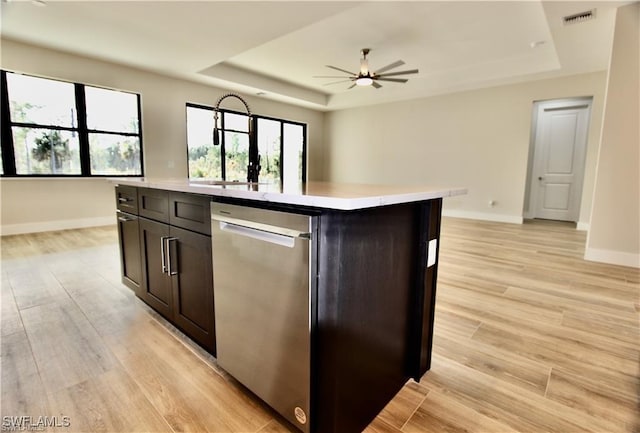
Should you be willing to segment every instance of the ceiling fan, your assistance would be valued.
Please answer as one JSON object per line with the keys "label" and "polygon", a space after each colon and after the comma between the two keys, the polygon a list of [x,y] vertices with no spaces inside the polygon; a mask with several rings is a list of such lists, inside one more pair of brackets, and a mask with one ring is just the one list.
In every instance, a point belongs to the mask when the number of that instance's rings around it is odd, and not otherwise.
{"label": "ceiling fan", "polygon": [[331,82],[323,85],[329,85],[347,82],[354,82],[348,89],[358,86],[372,86],[377,89],[383,86],[377,82],[382,81],[406,83],[409,79],[399,78],[388,78],[395,76],[419,73],[418,69],[409,70],[394,72],[385,72],[405,64],[402,60],[396,61],[373,72],[370,71],[367,56],[370,51],[369,47],[361,50],[362,56],[360,60],[360,71],[357,73],[351,72],[344,69],[329,65],[325,65],[327,67],[350,75],[348,76],[314,76],[314,78],[343,78],[343,80]]}

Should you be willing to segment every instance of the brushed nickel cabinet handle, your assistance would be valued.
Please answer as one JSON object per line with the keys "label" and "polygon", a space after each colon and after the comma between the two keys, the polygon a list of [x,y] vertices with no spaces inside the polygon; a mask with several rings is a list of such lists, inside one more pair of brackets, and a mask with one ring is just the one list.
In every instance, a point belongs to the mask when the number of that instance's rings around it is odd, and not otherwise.
{"label": "brushed nickel cabinet handle", "polygon": [[166,240],[170,237],[166,236],[162,236],[160,239],[161,249],[161,255],[162,271],[163,273],[167,273],[167,264],[166,253],[165,244]]}
{"label": "brushed nickel cabinet handle", "polygon": [[137,221],[139,217],[125,213],[119,210],[117,210],[117,220],[121,222],[128,222]]}
{"label": "brushed nickel cabinet handle", "polygon": [[178,241],[178,238],[174,237],[168,237],[167,239],[166,237],[166,242],[168,255],[167,264],[167,271],[168,275],[172,276],[178,274],[178,269],[173,270],[171,264],[172,263],[170,243],[173,241]]}

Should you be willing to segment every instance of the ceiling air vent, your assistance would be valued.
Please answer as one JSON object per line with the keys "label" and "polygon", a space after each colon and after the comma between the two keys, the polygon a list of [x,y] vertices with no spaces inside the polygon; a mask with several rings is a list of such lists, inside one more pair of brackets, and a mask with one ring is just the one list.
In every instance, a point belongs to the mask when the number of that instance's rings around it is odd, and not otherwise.
{"label": "ceiling air vent", "polygon": [[592,10],[582,12],[570,15],[563,17],[563,22],[565,25],[581,23],[587,21],[594,19],[596,10],[592,8]]}

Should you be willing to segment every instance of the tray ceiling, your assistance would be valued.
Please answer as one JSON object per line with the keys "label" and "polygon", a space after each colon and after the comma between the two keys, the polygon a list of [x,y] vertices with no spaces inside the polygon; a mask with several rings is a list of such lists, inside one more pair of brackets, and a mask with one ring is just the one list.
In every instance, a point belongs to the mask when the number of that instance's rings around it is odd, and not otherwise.
{"label": "tray ceiling", "polygon": [[[329,110],[381,103],[542,78],[605,70],[608,66],[616,7],[626,2],[538,1],[409,1],[340,2],[336,1],[269,2],[231,1],[47,1],[38,3],[12,0],[1,4],[3,37],[132,66],[251,94],[261,93],[265,97],[322,110]],[[408,84],[384,83],[384,88],[358,87],[347,90],[349,83],[324,85],[335,80],[312,78],[316,75],[335,75],[325,65],[329,64],[352,71],[358,71],[361,48],[372,48],[368,59],[373,70],[401,58],[406,64],[402,69],[420,69],[420,74],[408,76]],[[596,8],[596,19],[566,26],[562,17]]]}

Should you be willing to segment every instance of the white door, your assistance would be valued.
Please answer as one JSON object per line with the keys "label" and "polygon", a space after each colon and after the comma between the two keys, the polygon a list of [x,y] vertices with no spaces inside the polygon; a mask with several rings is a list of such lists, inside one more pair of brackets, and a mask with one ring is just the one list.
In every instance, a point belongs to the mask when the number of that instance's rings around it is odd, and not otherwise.
{"label": "white door", "polygon": [[570,221],[578,221],[582,190],[590,109],[590,101],[579,101],[547,102],[539,103],[535,139],[533,168],[530,183],[530,209],[534,218]]}

